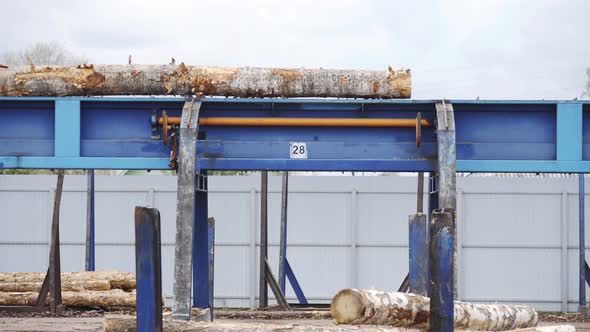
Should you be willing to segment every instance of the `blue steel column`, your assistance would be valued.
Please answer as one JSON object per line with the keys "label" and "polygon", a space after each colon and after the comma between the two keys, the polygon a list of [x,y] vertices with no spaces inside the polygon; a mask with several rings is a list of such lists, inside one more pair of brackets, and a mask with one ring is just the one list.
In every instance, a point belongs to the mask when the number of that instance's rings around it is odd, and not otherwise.
{"label": "blue steel column", "polygon": [[208,265],[208,301],[209,307],[210,321],[214,321],[214,269],[215,235],[215,218],[208,218]]}
{"label": "blue steel column", "polygon": [[208,195],[207,191],[200,188],[206,188],[206,177],[204,171],[195,178],[202,183],[196,183],[197,190],[195,194],[195,216],[193,228],[193,306],[202,309],[207,308],[211,309],[212,305],[209,298],[210,289],[209,280],[209,238],[208,215]]}
{"label": "blue steel column", "polygon": [[279,278],[278,283],[283,295],[286,295],[286,276],[287,254],[287,223],[288,201],[288,182],[289,176],[286,170],[282,175],[281,207],[280,234],[279,261]]}
{"label": "blue steel column", "polygon": [[418,213],[409,216],[409,287],[411,293],[427,296],[428,292],[428,258],[429,254],[428,231],[428,225],[427,216],[422,213]]}
{"label": "blue steel column", "polygon": [[86,271],[95,271],[95,174],[94,170],[88,170],[87,179],[87,203],[86,246]]}
{"label": "blue steel column", "polygon": [[163,331],[162,324],[162,299],[161,276],[161,247],[160,224],[160,215],[158,210],[153,208],[139,207],[135,207],[135,245],[136,265],[137,287],[136,299],[137,307],[137,316],[136,321],[137,331]]}
{"label": "blue steel column", "polygon": [[[563,103],[558,103],[556,110],[556,155],[558,161],[582,161],[583,137],[583,110],[581,104]],[[586,287],[585,268],[586,264],[585,255],[585,223],[584,218],[585,208],[585,201],[584,174],[580,172],[579,177],[579,309],[580,313],[587,311],[586,300]]]}
{"label": "blue steel column", "polygon": [[453,210],[435,210],[432,214],[430,229],[430,257],[429,266],[431,282],[430,285],[430,320],[429,331],[434,332],[450,332],[454,330],[454,293],[453,289],[454,243],[455,219]]}
{"label": "blue steel column", "polygon": [[585,192],[584,173],[579,174],[579,308],[578,306],[579,312],[583,313],[587,310],[586,299],[586,288],[585,267],[586,263],[585,256]]}

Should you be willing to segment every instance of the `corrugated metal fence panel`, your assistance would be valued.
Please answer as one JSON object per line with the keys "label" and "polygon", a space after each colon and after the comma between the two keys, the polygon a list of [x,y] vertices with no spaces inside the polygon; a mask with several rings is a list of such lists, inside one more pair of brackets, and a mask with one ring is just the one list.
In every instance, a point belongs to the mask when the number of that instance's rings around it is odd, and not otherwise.
{"label": "corrugated metal fence panel", "polygon": [[[577,178],[526,178],[460,177],[458,185],[459,251],[460,279],[459,298],[468,301],[530,303],[543,310],[560,310],[563,299],[567,298],[569,310],[576,311],[577,285]],[[415,178],[392,176],[368,177],[292,177],[290,181],[288,246],[288,257],[308,298],[315,302],[327,302],[338,289],[345,287],[396,289],[407,272],[408,215],[415,210]],[[257,291],[260,192],[258,176],[210,177],[209,215],[216,218],[216,304],[220,306],[247,307],[255,304]],[[172,292],[176,182],[173,176],[128,176],[118,177],[98,176],[96,180],[96,215],[97,269],[134,270],[133,208],[137,205],[157,206],[162,216],[162,247],[164,291],[169,298]],[[54,176],[0,176],[0,227],[0,271],[45,271],[47,263],[49,228],[55,183]],[[84,176],[66,176],[61,213],[62,262],[64,271],[82,270],[84,266],[86,180]],[[280,209],[280,177],[271,176],[269,187],[269,258],[277,273]],[[294,293],[288,287],[287,296],[295,301]]]}

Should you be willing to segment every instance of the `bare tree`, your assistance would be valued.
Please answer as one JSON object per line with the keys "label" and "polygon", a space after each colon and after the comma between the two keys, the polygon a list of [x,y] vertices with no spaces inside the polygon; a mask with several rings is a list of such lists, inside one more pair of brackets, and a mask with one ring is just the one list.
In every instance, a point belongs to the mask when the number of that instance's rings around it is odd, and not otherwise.
{"label": "bare tree", "polygon": [[52,41],[50,42],[38,42],[20,51],[9,51],[0,55],[0,63],[8,66],[31,65],[39,66],[46,65],[62,66],[84,64],[88,62],[88,59],[84,56],[75,54],[69,50],[62,44],[56,41]]}

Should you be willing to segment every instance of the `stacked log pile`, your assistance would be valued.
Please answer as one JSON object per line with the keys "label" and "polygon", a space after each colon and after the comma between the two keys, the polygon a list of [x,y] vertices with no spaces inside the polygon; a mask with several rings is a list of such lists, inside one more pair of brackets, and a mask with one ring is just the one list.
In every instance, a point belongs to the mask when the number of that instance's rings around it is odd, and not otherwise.
{"label": "stacked log pile", "polygon": [[[72,307],[98,307],[102,308],[135,307],[136,303],[136,297],[135,293],[136,281],[132,273],[112,271],[85,272],[65,272],[61,274],[62,288],[62,300],[64,305]],[[34,305],[36,301],[46,273],[22,273],[0,273],[0,305]],[[49,297],[45,300],[48,304]]]}

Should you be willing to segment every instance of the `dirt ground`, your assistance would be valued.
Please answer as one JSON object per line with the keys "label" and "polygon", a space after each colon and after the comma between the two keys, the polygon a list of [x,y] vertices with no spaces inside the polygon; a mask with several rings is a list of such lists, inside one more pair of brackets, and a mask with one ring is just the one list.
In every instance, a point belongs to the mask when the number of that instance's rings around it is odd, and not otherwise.
{"label": "dirt ground", "polygon": [[[4,313],[0,314],[0,331],[29,332],[51,331],[60,332],[88,332],[103,331],[104,313],[101,311],[75,311],[69,310],[56,317],[48,317],[48,314],[10,314]],[[305,326],[326,326],[333,325],[333,322],[328,318],[324,312],[303,313],[298,315],[290,315],[287,319],[276,319],[276,315],[265,313],[258,314],[251,312],[246,316],[236,314],[235,312],[218,312],[218,316],[223,317],[215,320],[218,322],[230,322],[234,323],[241,322],[267,324],[277,324]],[[582,320],[576,315],[568,315],[564,316],[558,315],[542,314],[540,325],[574,325],[577,331],[586,332],[590,332],[590,319]]]}

